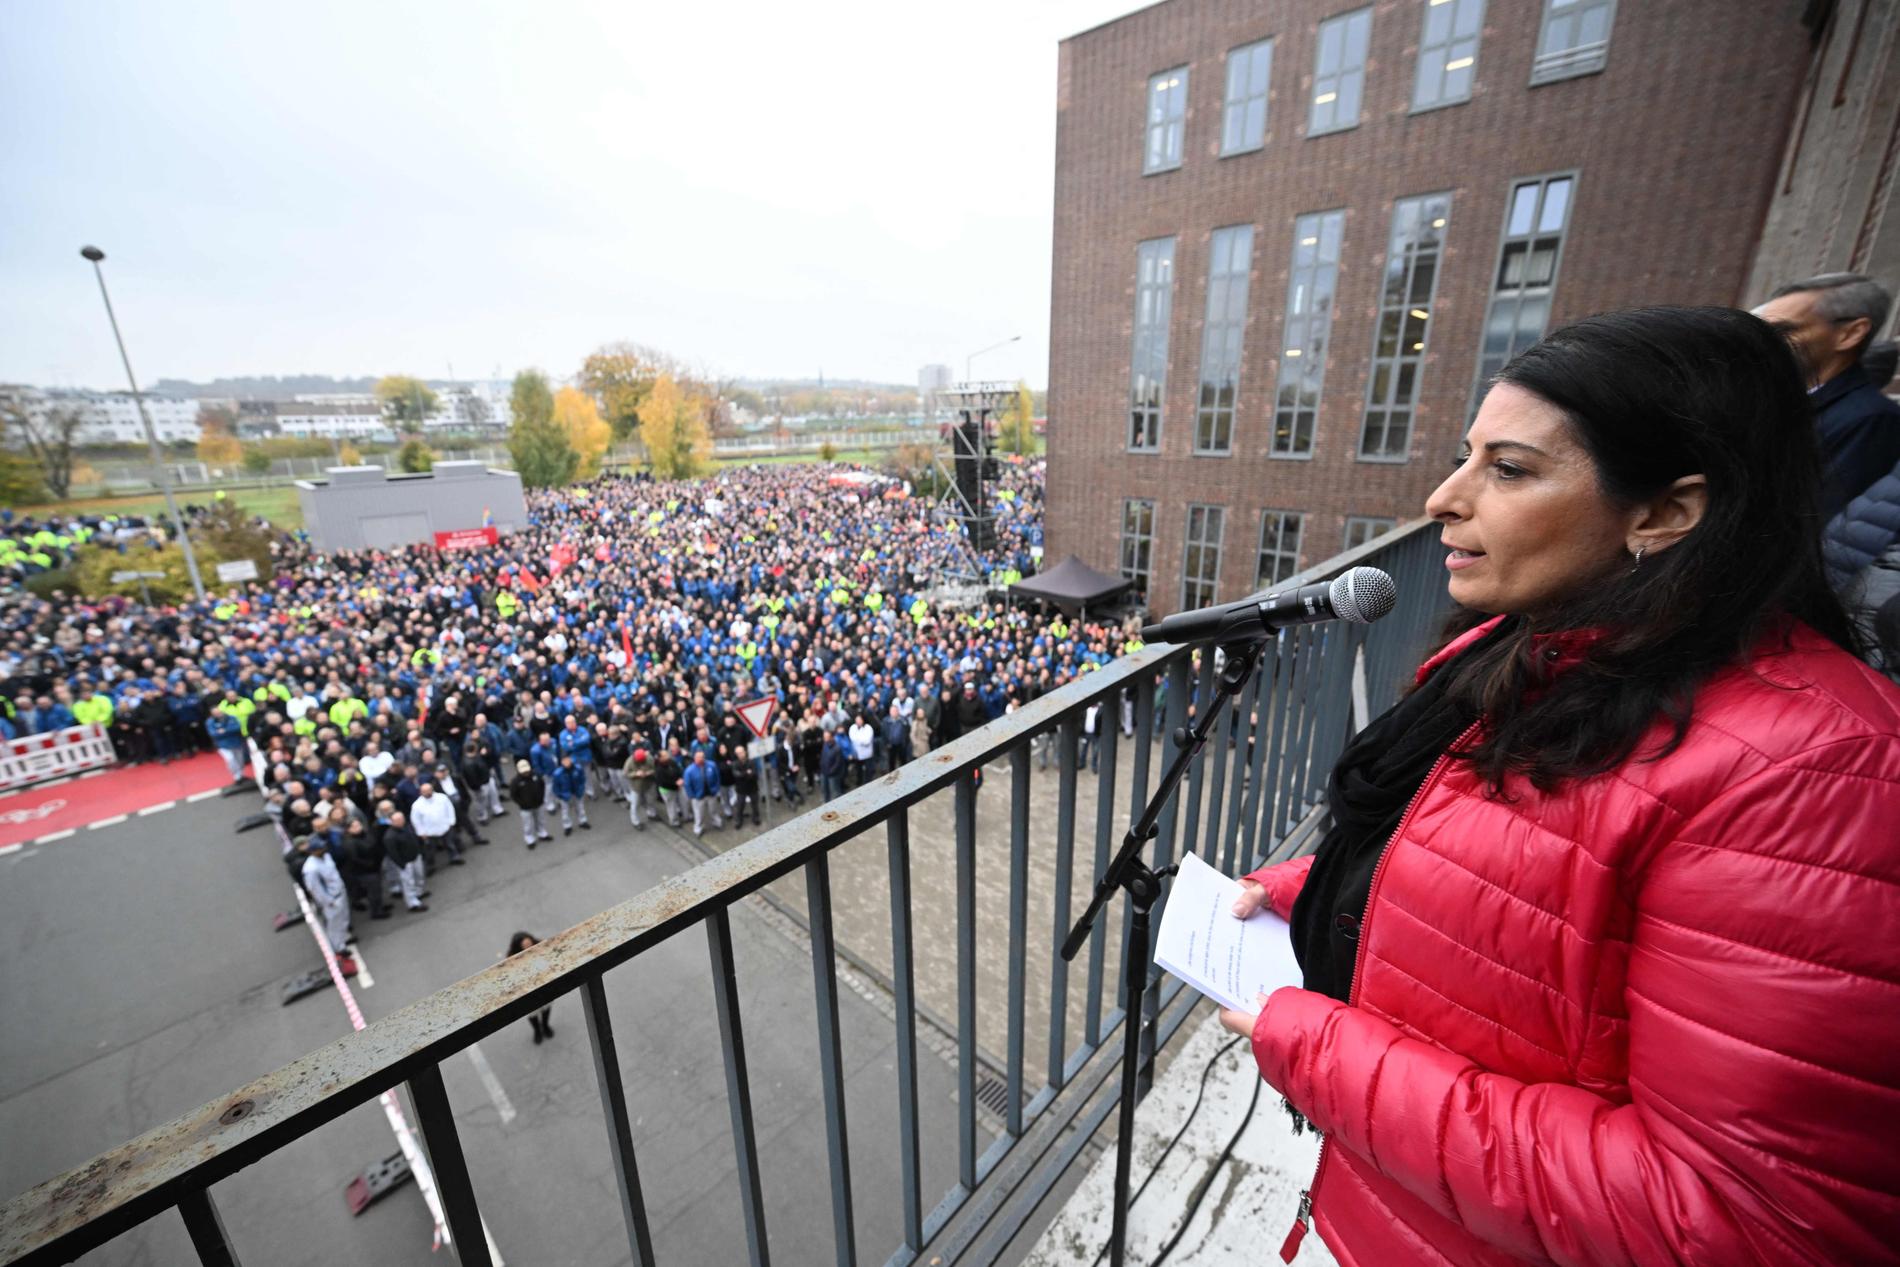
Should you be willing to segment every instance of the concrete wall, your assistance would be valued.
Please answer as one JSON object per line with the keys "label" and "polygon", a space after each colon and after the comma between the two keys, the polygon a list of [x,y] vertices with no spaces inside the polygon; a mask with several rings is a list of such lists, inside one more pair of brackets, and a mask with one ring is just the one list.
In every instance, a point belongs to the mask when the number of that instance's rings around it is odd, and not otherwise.
{"label": "concrete wall", "polygon": [[1817,34],[1744,302],[1758,304],[1778,285],[1822,272],[1849,271],[1868,273],[1892,290],[1900,290],[1900,223],[1885,220],[1900,149],[1900,8],[1890,0],[1842,0],[1833,4]]}
{"label": "concrete wall", "polygon": [[526,525],[527,513],[519,475],[511,471],[488,468],[481,462],[441,462],[428,474],[404,475],[373,467],[332,467],[325,482],[300,481],[297,486],[306,526],[316,547],[324,551],[382,549],[432,542],[434,532],[482,527],[485,511],[504,537]]}

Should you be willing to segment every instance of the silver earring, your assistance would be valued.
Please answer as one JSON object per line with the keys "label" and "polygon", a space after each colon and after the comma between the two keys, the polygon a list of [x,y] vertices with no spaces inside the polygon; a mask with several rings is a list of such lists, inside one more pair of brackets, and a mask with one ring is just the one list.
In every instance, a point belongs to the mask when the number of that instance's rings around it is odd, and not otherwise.
{"label": "silver earring", "polygon": [[1639,570],[1646,551],[1646,545],[1639,546],[1635,553],[1633,564],[1630,570],[1631,574],[1635,573]]}

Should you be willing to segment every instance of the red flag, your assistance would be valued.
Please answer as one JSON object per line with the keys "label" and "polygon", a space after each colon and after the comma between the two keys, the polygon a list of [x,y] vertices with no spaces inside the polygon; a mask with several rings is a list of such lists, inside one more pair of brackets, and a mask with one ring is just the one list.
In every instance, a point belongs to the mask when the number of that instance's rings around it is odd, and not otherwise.
{"label": "red flag", "polygon": [[529,592],[538,592],[540,584],[528,570],[524,568],[517,574],[521,583]]}
{"label": "red flag", "polygon": [[626,666],[631,667],[634,659],[629,636],[623,619],[619,624],[623,649],[626,659]]}

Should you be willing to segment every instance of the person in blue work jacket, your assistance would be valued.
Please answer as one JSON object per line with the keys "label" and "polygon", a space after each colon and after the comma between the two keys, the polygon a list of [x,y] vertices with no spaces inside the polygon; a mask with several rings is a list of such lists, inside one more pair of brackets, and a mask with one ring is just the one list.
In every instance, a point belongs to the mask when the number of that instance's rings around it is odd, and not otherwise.
{"label": "person in blue work jacket", "polygon": [[560,757],[553,734],[537,735],[526,756],[533,771],[543,779],[549,796],[554,796],[553,779],[560,766]]}
{"label": "person in blue work jacket", "polygon": [[556,743],[560,757],[570,759],[580,771],[584,795],[592,795],[588,788],[594,759],[593,746],[593,737],[587,729],[579,725],[577,717],[570,711],[563,723],[563,728],[556,734]]}
{"label": "person in blue work jacket", "polygon": [[592,830],[587,817],[585,803],[587,787],[587,776],[585,770],[576,764],[571,756],[564,754],[552,778],[552,790],[559,803],[564,836],[571,836],[573,828],[573,817],[577,816],[579,826],[584,830]]}
{"label": "person in blue work jacket", "polygon": [[247,781],[248,771],[247,743],[241,718],[220,709],[213,711],[204,724],[211,741],[230,772],[234,784]]}
{"label": "person in blue work jacket", "polygon": [[705,819],[709,813],[714,827],[721,827],[723,823],[719,800],[721,784],[717,768],[708,760],[704,751],[694,750],[692,762],[684,771],[683,788],[691,806],[693,821],[693,830],[696,837],[703,835]]}

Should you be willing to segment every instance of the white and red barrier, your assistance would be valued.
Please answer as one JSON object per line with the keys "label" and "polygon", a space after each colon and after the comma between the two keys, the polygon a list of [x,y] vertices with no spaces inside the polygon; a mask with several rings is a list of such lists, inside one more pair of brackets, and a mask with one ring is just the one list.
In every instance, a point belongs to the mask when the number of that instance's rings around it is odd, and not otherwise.
{"label": "white and red barrier", "polygon": [[35,783],[113,764],[117,758],[104,725],[94,723],[68,727],[57,731],[0,741],[0,791],[14,790]]}

